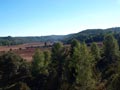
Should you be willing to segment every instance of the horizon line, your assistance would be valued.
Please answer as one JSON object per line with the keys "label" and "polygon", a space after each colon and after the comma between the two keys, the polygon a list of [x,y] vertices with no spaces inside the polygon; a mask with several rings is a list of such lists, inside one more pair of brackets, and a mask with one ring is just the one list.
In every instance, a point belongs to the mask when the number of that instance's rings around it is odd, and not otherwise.
{"label": "horizon line", "polygon": [[32,35],[34,36],[30,35],[18,36],[13,36],[15,35],[11,36],[13,35],[8,35],[0,36],[1,37],[41,37],[54,36],[66,36],[67,35],[79,33],[87,30],[99,30],[97,29],[101,30],[99,29],[103,30],[116,28],[120,28],[120,26],[118,26],[116,27],[103,28],[90,28],[81,30],[78,32],[66,34],[52,34],[48,35],[50,34],[46,35],[34,35],[36,36]]}

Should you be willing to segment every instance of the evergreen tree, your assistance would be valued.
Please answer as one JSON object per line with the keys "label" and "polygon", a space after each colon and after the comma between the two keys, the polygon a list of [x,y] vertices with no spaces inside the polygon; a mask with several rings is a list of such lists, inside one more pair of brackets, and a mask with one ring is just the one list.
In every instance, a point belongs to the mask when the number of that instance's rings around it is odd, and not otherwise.
{"label": "evergreen tree", "polygon": [[96,43],[94,43],[96,42],[92,43],[91,48],[91,53],[94,59],[94,63],[95,63],[100,60],[101,56],[100,55],[100,50]]}
{"label": "evergreen tree", "polygon": [[119,48],[117,40],[112,36],[114,35],[107,35],[104,40],[103,44],[104,44],[103,50],[105,58],[110,62],[108,63],[116,62],[117,60],[118,55],[119,57]]}
{"label": "evergreen tree", "polygon": [[78,40],[74,39],[73,39],[71,43],[71,52],[70,53],[71,57],[72,57],[75,50],[76,49],[78,49],[79,52],[80,48],[80,44]]}
{"label": "evergreen tree", "polygon": [[33,55],[32,68],[33,75],[37,75],[41,74],[48,75],[48,67],[50,62],[51,56],[50,52],[48,51],[41,52],[38,48],[35,52],[34,57]]}
{"label": "evergreen tree", "polygon": [[26,83],[28,78],[30,78],[31,75],[30,72],[29,66],[27,64],[29,63],[27,63],[19,56],[14,53],[10,52],[8,52],[6,53],[1,55],[0,58],[0,88],[3,88],[3,90],[7,90],[7,88],[13,87],[17,82],[21,81]]}
{"label": "evergreen tree", "polygon": [[35,51],[34,57],[33,55],[32,68],[33,75],[35,75],[35,76],[40,74],[44,72],[44,64],[45,60],[43,52],[39,52],[41,51],[38,49]]}
{"label": "evergreen tree", "polygon": [[78,41],[74,39],[73,41],[72,39],[71,46],[70,59],[69,67],[70,69],[70,75],[69,73],[70,77],[69,75],[70,79],[69,77],[69,82],[74,84],[76,80],[77,70],[76,71],[77,65],[76,65],[80,60],[80,45],[79,41]]}
{"label": "evergreen tree", "polygon": [[75,69],[77,69],[76,82],[76,83],[78,86],[77,90],[89,90],[87,89],[91,90],[94,90],[95,86],[93,85],[95,85],[95,81],[93,77],[92,66],[93,59],[90,54],[85,43],[81,45],[80,49],[79,60],[76,64],[77,68]]}
{"label": "evergreen tree", "polygon": [[43,54],[44,52],[44,56],[45,60],[44,65],[47,70],[46,72],[48,72],[49,65],[51,61],[51,52],[49,51],[44,51]]}
{"label": "evergreen tree", "polygon": [[114,78],[113,77],[118,73],[119,59],[120,61],[119,52],[119,47],[116,39],[111,35],[107,35],[104,40],[103,45],[103,52],[102,59],[98,62],[97,67],[98,65],[100,72],[101,70],[101,76],[102,80],[101,81],[106,83],[106,86],[109,86],[110,82],[115,80],[113,80]]}
{"label": "evergreen tree", "polygon": [[92,43],[90,48],[91,50],[91,54],[93,58],[92,66],[93,70],[93,74],[97,82],[100,80],[100,72],[98,68],[97,67],[97,61],[98,63],[101,58],[100,51],[100,50],[96,43],[94,43],[96,42]]}
{"label": "evergreen tree", "polygon": [[42,52],[38,49],[37,49],[33,57],[32,68],[32,74],[34,77],[31,83],[32,90],[45,90],[46,86],[49,73],[48,72],[48,68],[50,61],[51,56],[49,51],[46,51]]}
{"label": "evergreen tree", "polygon": [[77,40],[73,40],[71,46],[71,57],[69,69],[70,69],[69,76],[71,80],[70,79],[70,83],[72,80],[72,87],[70,88],[74,88],[71,90],[89,90],[87,89],[92,90],[94,89],[95,82],[93,78],[92,69],[92,61],[93,59],[89,52],[85,43],[84,44],[80,44]]}
{"label": "evergreen tree", "polygon": [[52,90],[60,90],[62,82],[63,71],[64,63],[64,48],[62,43],[58,42],[59,43],[55,43],[52,48],[52,55],[51,59],[51,63],[50,67],[51,65],[50,76],[50,81],[53,81],[49,83],[52,83],[50,85]]}

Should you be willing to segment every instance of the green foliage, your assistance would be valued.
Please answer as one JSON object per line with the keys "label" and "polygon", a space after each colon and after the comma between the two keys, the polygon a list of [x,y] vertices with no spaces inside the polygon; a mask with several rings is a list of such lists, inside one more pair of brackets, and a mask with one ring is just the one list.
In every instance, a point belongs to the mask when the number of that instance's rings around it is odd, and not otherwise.
{"label": "green foliage", "polygon": [[71,78],[68,78],[73,80],[69,80],[71,82],[72,81],[72,87],[70,88],[73,88],[73,86],[75,90],[89,90],[87,89],[92,90],[94,90],[95,86],[95,80],[93,78],[92,69],[92,65],[93,59],[89,52],[85,43],[81,44],[76,40],[73,40],[71,44],[71,56],[69,66],[70,71],[69,72],[69,76],[67,76]]}
{"label": "green foliage", "polygon": [[72,65],[71,66],[75,68],[76,67],[76,63],[80,61],[80,44],[77,40],[73,40],[71,44],[71,58],[72,56],[71,63]]}
{"label": "green foliage", "polygon": [[48,67],[51,61],[51,52],[49,51],[44,51],[43,54],[44,52],[45,63],[44,61],[44,66],[46,66],[46,69]]}
{"label": "green foliage", "polygon": [[82,44],[80,48],[79,60],[76,64],[77,68],[77,74],[76,83],[78,86],[79,87],[78,90],[80,89],[83,90],[89,90],[87,89],[92,90],[95,88],[94,84],[95,86],[95,82],[93,78],[92,69],[92,64],[93,58],[91,57],[85,44]]}
{"label": "green foliage", "polygon": [[[62,43],[58,42],[59,43],[55,43],[52,48],[52,55],[50,67],[50,79],[50,83],[52,84],[49,84],[53,87],[50,89],[55,90],[60,90],[61,88],[61,86],[63,79],[64,63],[65,62],[64,55],[64,48]],[[51,81],[51,80],[55,80],[53,81]]]}
{"label": "green foliage", "polygon": [[26,62],[24,62],[24,60],[19,56],[11,52],[7,52],[9,53],[6,53],[0,56],[0,87],[3,87],[1,88],[6,87],[6,88],[8,87],[15,84],[16,82],[21,81],[26,81],[26,78],[30,77],[30,73],[29,68]]}
{"label": "green foliage", "polygon": [[[117,56],[119,54],[119,47],[116,39],[113,36],[113,35],[107,35],[105,38],[105,39],[103,43],[104,43],[104,54],[107,59],[111,60],[111,61],[115,60],[115,57],[114,56]],[[111,59],[112,59],[112,60]]]}
{"label": "green foliage", "polygon": [[42,52],[38,49],[37,49],[33,57],[32,65],[32,69],[33,75],[36,75],[34,76],[41,74],[48,74],[48,68],[47,70],[50,60],[51,57],[49,52],[45,51],[46,52]]}
{"label": "green foliage", "polygon": [[33,56],[33,60],[30,65],[26,62],[19,56],[11,52],[5,53],[1,55],[0,56],[0,90],[119,90],[120,78],[120,64],[119,47],[116,39],[111,35],[107,35],[104,39],[103,45],[104,46],[99,48],[96,43],[92,43],[90,48],[84,43],[80,43],[77,39],[73,39],[71,43],[71,46],[65,46],[61,43],[60,42],[56,43],[52,46],[51,50],[47,51],[41,51],[38,49],[36,50],[34,55]]}
{"label": "green foliage", "polygon": [[34,37],[10,37],[12,36],[4,37],[0,37],[0,45],[4,46],[11,45],[16,45],[24,43],[40,42],[52,42],[61,41],[65,43],[70,43],[73,38],[78,40],[82,42],[86,41],[84,42],[88,43],[97,42],[102,42],[104,39],[104,37],[106,34],[113,33],[115,37],[119,40],[120,27],[114,27],[116,28],[101,29],[88,29],[81,32],[75,33],[76,34],[62,35],[52,35],[48,36]]}
{"label": "green foliage", "polygon": [[91,49],[90,52],[93,59],[92,65],[94,78],[95,78],[97,83],[98,82],[100,81],[100,74],[101,74],[98,68],[97,67],[97,61],[98,63],[101,58],[101,55],[100,50],[96,43],[94,43],[96,42],[92,43],[90,49]]}
{"label": "green foliage", "polygon": [[[105,36],[110,33],[114,34],[114,36],[119,37],[120,30],[119,26],[117,29],[117,27],[115,28],[101,29],[88,29],[78,33],[67,35],[63,41],[68,42],[66,43],[70,43],[73,38],[78,40],[82,42],[86,41],[84,42],[88,43],[97,42],[102,42],[104,40],[104,36]],[[119,39],[118,37],[117,39]]]}
{"label": "green foliage", "polygon": [[92,43],[91,48],[91,53],[94,59],[95,59],[95,64],[99,59],[100,61],[101,56],[100,55],[100,50],[96,43]]}
{"label": "green foliage", "polygon": [[75,82],[76,78],[77,71],[78,65],[79,60],[80,62],[80,44],[77,40],[73,40],[71,44],[71,53],[69,67],[70,67],[70,71],[72,75],[69,77],[72,77],[72,82]]}
{"label": "green foliage", "polygon": [[[109,85],[112,80],[114,83],[114,79],[113,77],[119,73],[118,69],[119,70],[120,59],[119,54],[119,47],[117,41],[113,36],[109,34],[109,35],[106,36],[103,43],[103,52],[101,60],[97,62],[97,66],[101,72],[101,81],[106,82],[107,85],[106,86],[111,88],[115,87],[111,85],[111,86]],[[113,89],[107,89],[110,90],[115,90]]]}
{"label": "green foliage", "polygon": [[44,70],[43,71],[44,65],[44,60],[45,62],[44,55],[41,51],[40,53],[40,50],[36,50],[36,51],[33,57],[33,61],[32,64],[33,68],[32,69],[34,74],[39,74],[43,72]]}

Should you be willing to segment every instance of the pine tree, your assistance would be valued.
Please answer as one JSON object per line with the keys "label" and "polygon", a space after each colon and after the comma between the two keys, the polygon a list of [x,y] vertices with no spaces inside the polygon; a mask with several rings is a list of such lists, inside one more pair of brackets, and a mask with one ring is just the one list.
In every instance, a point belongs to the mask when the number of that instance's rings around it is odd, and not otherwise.
{"label": "pine tree", "polygon": [[[10,52],[9,52],[2,54],[0,57],[0,88],[5,88],[1,90],[10,90],[6,88],[10,88],[14,86],[15,84],[16,86],[16,83],[20,81],[20,82],[23,81],[21,82],[26,82],[29,77],[30,79],[31,73],[30,75],[30,70],[28,65],[29,64],[25,62],[20,56],[15,54],[16,53]],[[14,89],[9,89],[12,90]]]}
{"label": "pine tree", "polygon": [[75,50],[76,49],[78,49],[79,52],[80,48],[80,42],[78,40],[74,39],[73,39],[71,43],[71,50],[70,54],[71,56],[72,57]]}
{"label": "pine tree", "polygon": [[87,89],[91,90],[94,90],[95,86],[94,86],[95,84],[95,80],[93,78],[92,67],[92,63],[93,59],[90,54],[85,43],[83,43],[80,48],[79,60],[76,64],[77,68],[76,84],[78,85],[78,90],[80,89],[83,90],[89,90]]}
{"label": "pine tree", "polygon": [[91,53],[95,61],[93,62],[95,63],[100,60],[101,56],[100,55],[100,50],[96,43],[94,43],[96,42],[92,43],[91,48]]}
{"label": "pine tree", "polygon": [[45,90],[48,78],[49,74],[48,70],[51,57],[51,55],[49,51],[45,51],[43,52],[38,49],[35,51],[34,57],[33,55],[32,67],[32,71],[33,79],[31,83],[32,85],[32,90]]}
{"label": "pine tree", "polygon": [[33,55],[32,68],[33,75],[36,75],[34,76],[38,75],[43,72],[44,64],[45,59],[44,58],[44,54],[41,52],[40,51],[38,48],[35,52],[34,57]]}
{"label": "pine tree", "polygon": [[80,60],[80,45],[79,41],[78,41],[74,39],[73,41],[72,39],[71,45],[70,56],[69,60],[70,59],[68,63],[68,75],[67,79],[68,77],[68,81],[70,84],[74,84],[76,81],[77,69],[76,71],[77,65],[76,65]]}
{"label": "pine tree", "polygon": [[50,60],[50,53],[46,51],[45,52],[41,52],[38,48],[35,52],[35,53],[33,57],[32,68],[33,75],[45,74],[46,76],[48,73],[48,67]]}
{"label": "pine tree", "polygon": [[104,69],[103,77],[104,75],[106,79],[107,77],[107,90],[119,90],[119,86],[120,82],[119,83],[120,77],[120,58],[119,53],[120,55],[119,50],[119,48],[117,40],[111,35],[109,35],[105,37],[104,46],[104,56],[105,54],[104,60],[106,60],[105,64],[106,63],[107,63],[105,68],[107,69],[105,71]]}
{"label": "pine tree", "polygon": [[90,48],[91,50],[91,54],[93,58],[92,66],[93,70],[93,74],[97,82],[100,83],[97,81],[100,81],[100,72],[98,68],[97,67],[97,63],[100,61],[101,57],[100,50],[96,43],[94,43],[96,42],[92,43]]}
{"label": "pine tree", "polygon": [[117,58],[115,57],[119,56],[119,47],[117,41],[113,36],[114,35],[107,35],[104,40],[103,44],[104,44],[103,50],[105,58],[110,62],[108,63],[116,62],[117,60],[116,61]]}
{"label": "pine tree", "polygon": [[49,65],[51,61],[51,52],[47,50],[43,52],[45,61],[44,62],[44,68],[43,71],[44,69],[44,74],[48,76],[49,74]]}
{"label": "pine tree", "polygon": [[114,78],[113,77],[118,73],[119,59],[120,61],[119,52],[119,47],[116,39],[111,35],[107,35],[104,39],[103,46],[103,52],[102,59],[98,62],[97,67],[98,65],[100,72],[101,70],[101,81],[104,81],[102,82],[106,81],[107,86],[111,81],[113,81]]}
{"label": "pine tree", "polygon": [[69,75],[70,73],[69,77],[71,78],[70,83],[72,80],[72,87],[70,87],[76,90],[94,90],[94,86],[95,82],[93,78],[92,69],[92,64],[91,64],[93,59],[89,52],[85,43],[84,44],[80,44],[77,40],[73,40],[71,46],[71,56],[69,68],[70,70]]}
{"label": "pine tree", "polygon": [[64,48],[62,43],[58,42],[59,43],[55,43],[52,48],[52,54],[50,68],[50,84],[51,88],[49,89],[56,90],[60,90],[62,82],[63,71],[64,63]]}

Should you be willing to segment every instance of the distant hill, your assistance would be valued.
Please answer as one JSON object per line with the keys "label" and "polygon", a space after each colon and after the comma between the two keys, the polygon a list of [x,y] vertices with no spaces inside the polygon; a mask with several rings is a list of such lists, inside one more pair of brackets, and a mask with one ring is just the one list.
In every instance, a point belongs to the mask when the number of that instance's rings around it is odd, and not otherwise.
{"label": "distant hill", "polygon": [[74,38],[82,42],[84,41],[84,42],[88,43],[95,42],[99,42],[103,41],[105,35],[111,33],[118,39],[120,38],[120,27],[114,27],[116,28],[101,29],[89,29],[81,31],[82,32],[66,35],[52,35],[48,36],[32,37],[10,37],[12,36],[4,37],[0,37],[0,45],[13,45],[25,43],[38,42],[49,42],[47,41],[51,42],[54,42],[61,41],[65,43],[68,43]]}
{"label": "distant hill", "polygon": [[12,36],[4,37],[0,37],[0,44],[1,46],[8,45],[16,45],[26,43],[39,42],[53,42],[62,41],[63,40],[65,36],[63,35],[52,35],[48,36],[42,36],[38,37],[40,36],[32,37],[10,37]]}
{"label": "distant hill", "polygon": [[105,35],[108,34],[112,34],[118,39],[120,35],[120,27],[115,27],[115,28],[101,29],[89,29],[82,31],[78,33],[72,34],[67,35],[64,40],[64,41],[69,43],[73,38],[74,38],[82,42],[90,43],[91,42],[98,42],[103,41]]}

